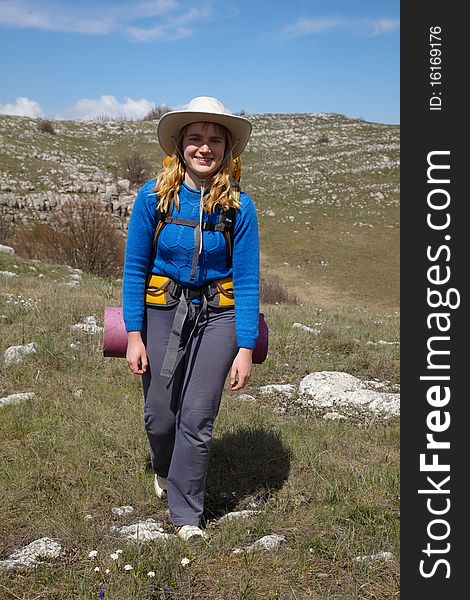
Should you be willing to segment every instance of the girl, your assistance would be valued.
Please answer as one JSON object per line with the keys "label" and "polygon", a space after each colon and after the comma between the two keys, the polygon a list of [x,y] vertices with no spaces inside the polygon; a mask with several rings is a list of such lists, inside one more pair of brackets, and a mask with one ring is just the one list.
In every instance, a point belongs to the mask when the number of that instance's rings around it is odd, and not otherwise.
{"label": "girl", "polygon": [[158,136],[161,147],[170,157],[157,179],[145,183],[137,195],[129,224],[123,279],[123,313],[128,337],[127,360],[132,372],[142,376],[145,401],[144,422],[149,442],[155,492],[159,498],[167,498],[171,520],[179,536],[185,540],[195,536],[208,537],[200,527],[213,423],[218,412],[225,379],[230,368],[230,388],[234,391],[244,388],[251,374],[252,356],[258,333],[259,295],[259,246],[256,210],[250,197],[239,190],[234,179],[234,159],[243,152],[251,132],[251,124],[245,117],[232,115],[216,98],[198,97],[190,101],[186,109],[163,114],[158,125]]}

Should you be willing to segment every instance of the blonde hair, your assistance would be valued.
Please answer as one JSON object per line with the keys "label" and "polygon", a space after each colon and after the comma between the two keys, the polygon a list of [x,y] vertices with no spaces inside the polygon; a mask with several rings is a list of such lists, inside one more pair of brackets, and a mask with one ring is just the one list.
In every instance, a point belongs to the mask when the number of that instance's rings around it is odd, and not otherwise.
{"label": "blonde hair", "polygon": [[[218,135],[223,135],[225,142],[225,149],[230,148],[215,175],[210,178],[208,189],[209,193],[204,196],[204,208],[208,213],[213,213],[218,205],[223,209],[227,209],[231,207],[238,209],[240,204],[235,195],[233,188],[238,186],[234,178],[234,164],[232,152],[232,140],[230,132],[224,127],[216,123],[212,123]],[[185,167],[182,157],[182,141],[187,130],[192,122],[179,131],[176,141],[176,148],[168,164],[164,165],[157,177],[157,182],[154,189],[159,198],[158,208],[164,212],[168,210],[173,197],[178,210],[179,208],[179,197],[178,192],[185,177]]]}

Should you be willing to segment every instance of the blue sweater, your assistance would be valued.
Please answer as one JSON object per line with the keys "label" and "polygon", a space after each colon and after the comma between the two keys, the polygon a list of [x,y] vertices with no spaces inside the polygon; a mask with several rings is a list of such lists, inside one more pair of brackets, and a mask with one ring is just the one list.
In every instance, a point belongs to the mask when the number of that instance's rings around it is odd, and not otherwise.
{"label": "blue sweater", "polygon": [[[199,286],[220,279],[233,276],[237,343],[239,347],[255,348],[258,331],[259,299],[259,247],[257,215],[253,200],[245,193],[240,193],[240,205],[235,220],[233,246],[232,267],[227,266],[225,238],[221,232],[203,231],[203,249],[199,259],[195,280],[189,282],[194,250],[194,228],[187,226],[169,223],[164,226],[158,238],[158,247],[153,262],[153,239],[156,226],[156,195],[154,191],[156,181],[153,179],[144,184],[137,195],[129,222],[122,289],[123,297],[123,314],[126,331],[143,331],[145,286],[147,275],[151,273],[167,276],[184,285]],[[200,191],[191,188],[183,182],[179,191],[180,209],[174,208],[172,216],[199,221]],[[218,207],[213,215],[204,212],[203,218],[217,224],[219,212]]]}

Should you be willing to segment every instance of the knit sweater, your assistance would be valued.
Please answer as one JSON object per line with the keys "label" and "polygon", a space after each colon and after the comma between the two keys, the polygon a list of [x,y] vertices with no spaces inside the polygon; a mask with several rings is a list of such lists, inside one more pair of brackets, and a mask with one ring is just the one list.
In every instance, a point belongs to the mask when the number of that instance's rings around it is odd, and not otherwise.
{"label": "knit sweater", "polygon": [[[220,232],[203,230],[203,248],[199,258],[195,280],[190,280],[194,249],[194,228],[167,222],[159,235],[156,254],[153,250],[153,241],[156,225],[156,209],[157,197],[154,190],[156,182],[154,178],[144,184],[137,195],[129,222],[122,289],[123,301],[123,315],[126,331],[143,331],[145,284],[149,273],[168,276],[184,286],[198,287],[216,280],[233,276],[237,343],[239,347],[255,348],[258,331],[259,299],[259,251],[258,224],[255,206],[250,196],[243,192],[240,195],[240,207],[236,213],[233,242],[232,266],[227,265],[225,236]],[[200,191],[190,188],[184,181],[179,190],[179,210],[175,206],[171,216],[199,221]],[[213,214],[203,213],[203,219],[215,223],[219,221],[220,208]]]}

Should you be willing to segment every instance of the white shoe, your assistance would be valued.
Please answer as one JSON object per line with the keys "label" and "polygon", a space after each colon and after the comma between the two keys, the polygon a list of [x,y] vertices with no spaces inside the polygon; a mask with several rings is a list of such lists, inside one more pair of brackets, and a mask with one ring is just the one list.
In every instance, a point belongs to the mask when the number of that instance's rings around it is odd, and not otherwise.
{"label": "white shoe", "polygon": [[167,498],[167,479],[159,476],[155,473],[154,480],[154,486],[155,492],[158,498],[163,500]]}
{"label": "white shoe", "polygon": [[209,540],[209,536],[207,532],[203,530],[199,527],[194,525],[184,525],[179,527],[176,532],[179,537],[185,541],[187,541],[191,538],[196,536],[201,537],[205,540]]}

